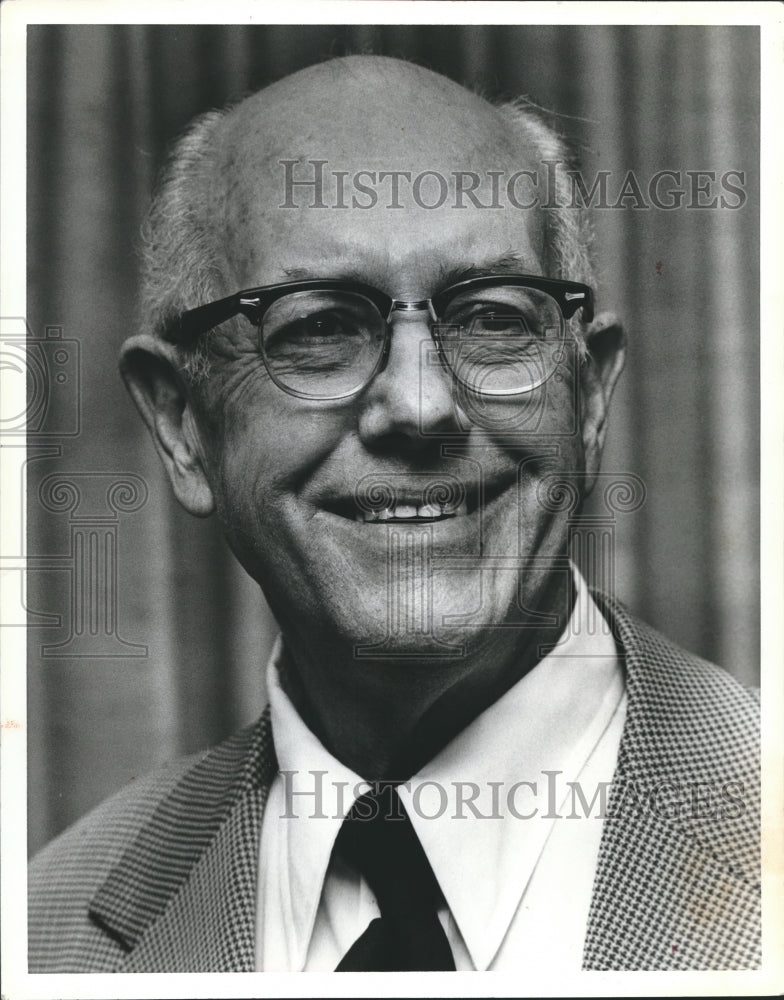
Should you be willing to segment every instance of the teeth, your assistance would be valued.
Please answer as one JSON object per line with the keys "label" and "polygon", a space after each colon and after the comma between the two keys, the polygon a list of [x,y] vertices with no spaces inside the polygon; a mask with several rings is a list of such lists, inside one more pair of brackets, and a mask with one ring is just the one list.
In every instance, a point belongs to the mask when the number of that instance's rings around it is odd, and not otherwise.
{"label": "teeth", "polygon": [[388,508],[378,511],[357,511],[355,515],[355,521],[365,523],[379,523],[397,521],[430,520],[459,516],[465,516],[469,512],[465,501],[456,508],[450,509],[448,507],[437,504],[398,504],[393,508]]}

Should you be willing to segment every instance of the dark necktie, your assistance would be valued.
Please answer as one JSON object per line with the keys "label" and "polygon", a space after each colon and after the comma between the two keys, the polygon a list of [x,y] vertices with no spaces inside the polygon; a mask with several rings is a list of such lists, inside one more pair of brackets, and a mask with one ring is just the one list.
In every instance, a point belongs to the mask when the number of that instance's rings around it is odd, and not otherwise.
{"label": "dark necktie", "polygon": [[446,936],[437,916],[437,908],[443,897],[439,886],[408,816],[392,784],[384,784],[359,798],[346,818],[336,840],[335,850],[340,857],[363,876],[375,895],[381,916],[373,920],[341,960],[335,971],[404,971],[455,970],[455,964]]}

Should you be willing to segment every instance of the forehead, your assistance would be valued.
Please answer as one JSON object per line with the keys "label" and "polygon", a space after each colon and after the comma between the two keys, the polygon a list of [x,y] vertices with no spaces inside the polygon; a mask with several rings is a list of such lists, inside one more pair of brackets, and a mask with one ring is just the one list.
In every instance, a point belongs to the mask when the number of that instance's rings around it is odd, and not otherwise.
{"label": "forehead", "polygon": [[[536,171],[536,154],[525,146],[494,107],[456,84],[420,68],[385,60],[358,61],[344,66],[330,64],[290,77],[250,98],[229,116],[221,131],[213,196],[215,217],[222,220],[223,251],[232,282],[240,288],[303,276],[356,276],[398,294],[429,294],[441,274],[456,267],[485,266],[498,258],[518,257],[524,270],[541,272],[541,209],[514,207],[502,193],[515,171]],[[529,176],[525,199],[536,193]]]}

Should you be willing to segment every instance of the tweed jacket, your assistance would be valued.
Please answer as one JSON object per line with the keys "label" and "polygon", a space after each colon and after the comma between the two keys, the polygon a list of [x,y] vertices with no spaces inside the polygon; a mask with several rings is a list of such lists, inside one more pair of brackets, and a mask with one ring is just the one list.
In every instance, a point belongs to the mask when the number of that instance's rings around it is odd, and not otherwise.
{"label": "tweed jacket", "polygon": [[[628,710],[606,812],[584,947],[584,970],[721,970],[758,968],[760,960],[759,756],[757,699],[722,670],[683,651],[603,595],[594,595],[612,626],[626,670]],[[164,769],[114,796],[51,843],[31,864],[29,879],[29,970],[33,972],[148,972],[253,971],[259,837],[265,797],[277,769],[267,711],[257,723],[212,750]]]}

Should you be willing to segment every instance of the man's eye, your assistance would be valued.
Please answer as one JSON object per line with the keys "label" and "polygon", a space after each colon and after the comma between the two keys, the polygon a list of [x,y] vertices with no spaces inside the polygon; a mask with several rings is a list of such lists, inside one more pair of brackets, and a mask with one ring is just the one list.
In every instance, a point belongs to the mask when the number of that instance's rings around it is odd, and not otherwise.
{"label": "man's eye", "polygon": [[285,333],[292,339],[311,339],[318,340],[333,338],[351,334],[352,330],[343,317],[328,313],[323,313],[306,317],[291,326]]}
{"label": "man's eye", "polygon": [[472,319],[473,325],[489,333],[513,333],[533,332],[530,324],[521,316],[514,316],[492,312],[482,312]]}
{"label": "man's eye", "polygon": [[538,316],[533,310],[511,310],[507,307],[502,309],[490,308],[485,306],[463,310],[448,318],[447,322],[459,325],[467,335],[472,336],[542,336],[542,326]]}
{"label": "man's eye", "polygon": [[349,318],[336,313],[323,312],[317,314],[309,315],[290,322],[278,328],[269,328],[265,330],[265,341],[269,349],[275,345],[304,346],[311,345],[316,346],[331,342],[336,342],[357,337],[360,333],[355,322]]}

